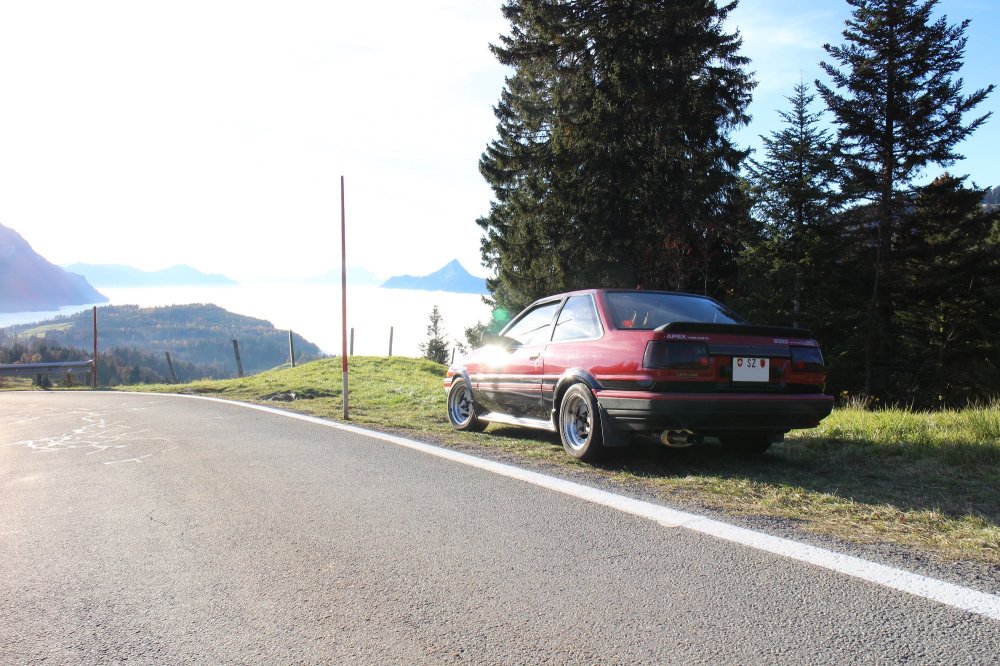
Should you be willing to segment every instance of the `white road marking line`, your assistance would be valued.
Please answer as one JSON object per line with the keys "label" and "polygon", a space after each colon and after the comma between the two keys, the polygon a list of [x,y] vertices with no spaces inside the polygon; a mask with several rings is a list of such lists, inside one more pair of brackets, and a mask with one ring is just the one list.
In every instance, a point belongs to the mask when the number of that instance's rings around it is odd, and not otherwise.
{"label": "white road marking line", "polygon": [[113,465],[125,463],[133,462],[141,464],[143,460],[152,456],[152,454],[147,454],[137,457],[115,461],[109,461],[102,463],[105,465]]}
{"label": "white road marking line", "polygon": [[[830,570],[1000,621],[1000,596],[988,593],[822,548],[732,525],[721,521],[631,498],[569,481],[410,439],[350,425],[264,406],[209,397],[178,394],[173,396],[224,403],[291,418],[372,438],[525,482],[653,521],[667,527],[679,527]],[[161,396],[165,394],[141,394]]]}

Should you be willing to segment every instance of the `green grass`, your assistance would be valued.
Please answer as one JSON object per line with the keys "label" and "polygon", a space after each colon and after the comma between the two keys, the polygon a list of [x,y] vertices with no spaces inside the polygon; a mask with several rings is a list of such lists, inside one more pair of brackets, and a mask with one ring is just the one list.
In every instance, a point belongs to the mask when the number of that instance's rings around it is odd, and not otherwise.
{"label": "green grass", "polygon": [[55,332],[68,330],[73,327],[73,322],[62,322],[37,326],[33,328],[18,332],[17,337],[28,339],[32,337],[44,337],[47,332]]}
{"label": "green grass", "polygon": [[[588,466],[567,458],[554,434],[492,425],[483,433],[455,433],[447,423],[442,385],[444,367],[428,361],[405,358],[351,358],[350,417],[354,423],[415,436],[448,446],[487,447],[505,456],[556,465],[631,487],[641,487],[674,504],[715,509],[732,515],[774,517],[792,521],[805,530],[866,544],[890,542],[920,549],[938,558],[975,560],[1000,565],[1000,405],[931,413],[915,413],[904,410],[865,411],[859,408],[836,409],[817,429],[794,432],[759,460],[745,461],[726,457],[716,443],[676,451],[642,439],[601,466]],[[178,386],[142,386],[135,389],[210,395],[275,406],[338,420],[342,414],[340,362],[331,358],[290,369],[279,369],[239,380],[197,382]]]}

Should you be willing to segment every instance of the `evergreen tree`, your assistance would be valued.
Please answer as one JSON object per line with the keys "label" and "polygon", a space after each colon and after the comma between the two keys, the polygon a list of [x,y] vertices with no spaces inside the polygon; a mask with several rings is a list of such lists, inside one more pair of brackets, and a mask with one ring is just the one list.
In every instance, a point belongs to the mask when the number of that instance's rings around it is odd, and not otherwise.
{"label": "evergreen tree", "polygon": [[477,221],[484,230],[482,257],[495,274],[487,283],[496,303],[514,312],[541,295],[586,286],[669,288],[716,292],[735,274],[734,221],[746,212],[737,172],[745,153],[732,145],[727,133],[749,121],[745,113],[753,83],[739,50],[741,39],[721,28],[736,2],[720,6],[713,0],[508,0],[502,9],[512,31],[492,48],[499,61],[512,69],[496,108],[498,138],[489,144],[479,168],[495,192],[489,215]]}
{"label": "evergreen tree", "polygon": [[494,333],[498,332],[495,320],[486,322],[479,322],[470,327],[464,328],[464,333],[468,346],[472,348],[477,348],[483,345],[484,337],[487,333]]}
{"label": "evergreen tree", "polygon": [[762,223],[759,239],[744,253],[743,262],[752,278],[749,299],[757,303],[755,310],[766,312],[766,320],[812,327],[821,320],[825,305],[815,302],[817,289],[827,276],[818,271],[828,253],[830,238],[835,232],[831,225],[839,202],[839,193],[835,186],[838,171],[834,155],[833,140],[829,131],[820,127],[822,112],[810,111],[814,98],[805,82],[794,87],[794,95],[788,98],[792,110],[779,112],[785,125],[768,137],[762,136],[765,157],[763,161],[749,160],[755,215]]}
{"label": "evergreen tree", "polygon": [[437,305],[434,305],[429,318],[429,324],[427,328],[428,339],[426,343],[419,344],[419,348],[424,358],[443,364],[448,362],[449,358],[449,351],[442,324],[443,319],[440,313]]}
{"label": "evergreen tree", "polygon": [[843,190],[854,199],[871,203],[875,212],[872,228],[873,272],[868,305],[869,320],[865,359],[864,392],[884,396],[893,361],[890,357],[893,314],[896,304],[896,272],[893,251],[913,179],[931,164],[949,166],[961,157],[954,148],[987,120],[989,113],[964,123],[964,116],[987,97],[993,86],[962,96],[962,79],[958,77],[966,43],[965,32],[969,21],[950,26],[946,16],[934,21],[931,16],[938,0],[847,0],[854,9],[843,35],[847,43],[841,46],[823,46],[837,64],[820,63],[833,82],[832,89],[817,80],[818,90],[836,119],[844,166]]}
{"label": "evergreen tree", "polygon": [[894,384],[900,398],[919,406],[963,405],[972,400],[987,400],[1000,394],[1000,297],[1000,239],[996,233],[1000,228],[1000,210],[989,210],[980,204],[985,191],[963,187],[963,179],[944,174],[929,185],[918,189],[912,213],[905,218],[895,250],[899,274],[899,301],[895,313],[900,361]]}

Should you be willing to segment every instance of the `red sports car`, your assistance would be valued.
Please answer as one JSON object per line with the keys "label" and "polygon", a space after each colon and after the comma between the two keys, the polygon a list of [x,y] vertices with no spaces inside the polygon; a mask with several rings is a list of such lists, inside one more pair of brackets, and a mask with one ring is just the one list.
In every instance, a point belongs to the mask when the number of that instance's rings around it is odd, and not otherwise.
{"label": "red sports car", "polygon": [[449,421],[458,430],[482,430],[489,423],[513,424],[559,432],[566,453],[583,461],[597,460],[610,447],[627,446],[633,434],[653,434],[669,446],[682,447],[700,442],[705,436],[717,437],[725,448],[739,455],[759,455],[791,429],[814,427],[832,411],[833,398],[824,394],[825,370],[820,347],[805,329],[752,325],[717,301],[703,296],[670,292],[593,289],[541,298],[519,314],[501,333],[451,366],[444,381]]}

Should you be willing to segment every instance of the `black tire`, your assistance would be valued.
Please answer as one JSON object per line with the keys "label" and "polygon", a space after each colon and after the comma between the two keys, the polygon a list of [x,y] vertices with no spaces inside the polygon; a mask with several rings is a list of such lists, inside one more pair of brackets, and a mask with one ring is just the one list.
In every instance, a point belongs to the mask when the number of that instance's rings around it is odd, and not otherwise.
{"label": "black tire", "polygon": [[592,462],[600,459],[608,452],[603,443],[603,436],[601,418],[597,403],[592,393],[586,385],[578,383],[570,387],[564,394],[559,408],[558,427],[561,440],[565,451],[572,457],[585,462]]}
{"label": "black tire", "polygon": [[773,442],[773,434],[765,432],[746,431],[742,432],[727,433],[719,437],[723,449],[730,455],[746,459],[758,457],[768,450]]}
{"label": "black tire", "polygon": [[454,429],[461,431],[480,432],[489,424],[478,418],[471,389],[463,378],[455,378],[447,397],[447,414],[450,422]]}

